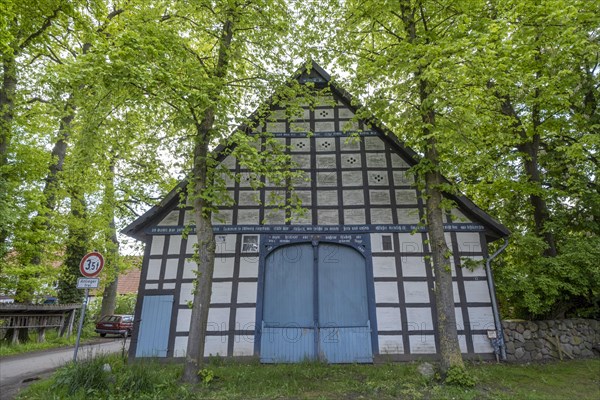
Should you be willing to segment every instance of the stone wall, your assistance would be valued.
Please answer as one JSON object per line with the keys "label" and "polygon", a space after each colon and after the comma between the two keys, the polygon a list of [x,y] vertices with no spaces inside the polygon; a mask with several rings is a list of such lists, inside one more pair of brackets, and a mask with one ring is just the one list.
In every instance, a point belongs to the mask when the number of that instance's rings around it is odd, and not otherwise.
{"label": "stone wall", "polygon": [[584,358],[592,357],[600,355],[600,321],[583,319],[570,319],[566,320],[532,321],[502,321],[507,355],[507,361],[518,362],[525,362],[538,360]]}

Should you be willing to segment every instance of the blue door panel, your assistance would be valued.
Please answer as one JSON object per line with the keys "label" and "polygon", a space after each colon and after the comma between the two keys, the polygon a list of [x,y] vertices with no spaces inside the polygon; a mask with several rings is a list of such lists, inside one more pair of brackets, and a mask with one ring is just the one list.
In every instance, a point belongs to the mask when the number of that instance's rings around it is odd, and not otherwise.
{"label": "blue door panel", "polygon": [[364,327],[320,328],[320,358],[330,363],[371,363],[373,360],[371,342],[371,330],[369,325]]}
{"label": "blue door panel", "polygon": [[341,327],[366,326],[368,321],[368,308],[365,261],[361,254],[351,247],[333,244],[325,243],[319,245],[318,252],[319,319],[319,326],[336,326]]}
{"label": "blue door panel", "polygon": [[173,295],[162,295],[158,296],[145,296],[143,300],[141,317],[136,352],[136,357],[166,357],[167,353],[173,300]]}
{"label": "blue door panel", "polygon": [[315,359],[315,349],[314,310],[313,304],[314,290],[313,247],[309,244],[298,244],[279,248],[269,255],[266,260],[263,317],[263,323],[261,337],[261,361],[267,363],[285,363],[297,362],[307,359]]}
{"label": "blue door panel", "polygon": [[299,244],[279,248],[267,257],[265,279],[263,319],[267,326],[282,327],[291,324],[302,326],[314,326],[313,298],[314,294],[313,283],[314,278],[313,265],[313,247],[309,244]]}
{"label": "blue door panel", "polygon": [[283,328],[263,327],[261,338],[261,361],[264,363],[292,363],[315,359],[315,328],[309,328],[291,327]]}

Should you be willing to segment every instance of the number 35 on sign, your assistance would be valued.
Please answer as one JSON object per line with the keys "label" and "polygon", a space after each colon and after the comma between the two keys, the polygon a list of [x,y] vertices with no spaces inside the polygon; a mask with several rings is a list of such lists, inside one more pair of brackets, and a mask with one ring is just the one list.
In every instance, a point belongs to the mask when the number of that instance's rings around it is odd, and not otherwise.
{"label": "number 35 on sign", "polygon": [[101,271],[104,265],[104,258],[100,253],[96,252],[92,252],[85,255],[82,259],[80,263],[80,271],[83,276],[90,278],[97,276]]}

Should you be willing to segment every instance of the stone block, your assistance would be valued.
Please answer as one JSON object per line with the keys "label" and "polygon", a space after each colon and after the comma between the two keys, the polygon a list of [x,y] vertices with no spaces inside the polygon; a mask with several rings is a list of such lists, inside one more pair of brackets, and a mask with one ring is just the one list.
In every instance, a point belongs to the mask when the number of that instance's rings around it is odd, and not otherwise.
{"label": "stone block", "polygon": [[570,342],[570,339],[568,335],[564,334],[561,334],[559,338],[560,342],[565,344]]}
{"label": "stone block", "polygon": [[524,339],[528,340],[532,338],[532,334],[530,330],[528,329],[526,329],[523,333],[523,335]]}
{"label": "stone block", "polygon": [[514,338],[516,342],[521,342],[521,343],[525,342],[525,340],[522,334],[517,332],[514,333]]}
{"label": "stone block", "polygon": [[534,343],[530,341],[524,343],[524,349],[528,351],[532,351],[536,349],[535,343]]}
{"label": "stone block", "polygon": [[506,345],[506,352],[510,354],[514,354],[515,350],[515,344],[512,342],[507,342]]}
{"label": "stone block", "polygon": [[581,351],[581,356],[584,357],[593,357],[594,355],[594,354],[591,350],[585,349]]}
{"label": "stone block", "polygon": [[517,348],[515,351],[515,357],[517,360],[521,360],[525,354],[525,349],[521,348]]}
{"label": "stone block", "polygon": [[524,328],[523,324],[519,323],[516,327],[516,331],[521,334],[525,331],[525,326]]}

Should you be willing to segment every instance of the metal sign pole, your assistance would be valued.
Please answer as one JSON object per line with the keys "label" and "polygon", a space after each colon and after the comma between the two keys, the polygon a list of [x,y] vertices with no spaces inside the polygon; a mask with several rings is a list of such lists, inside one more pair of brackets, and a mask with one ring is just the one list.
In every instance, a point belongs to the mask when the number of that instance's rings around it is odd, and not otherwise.
{"label": "metal sign pole", "polygon": [[90,289],[86,288],[85,291],[84,301],[82,307],[79,324],[75,347],[74,352],[73,362],[76,363],[77,361],[77,357],[80,340],[86,310],[88,299],[89,290]]}

